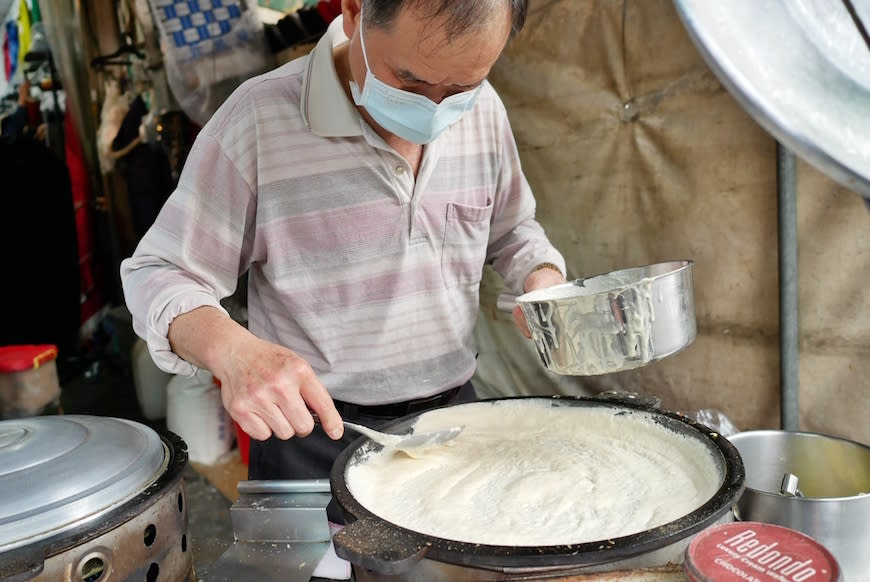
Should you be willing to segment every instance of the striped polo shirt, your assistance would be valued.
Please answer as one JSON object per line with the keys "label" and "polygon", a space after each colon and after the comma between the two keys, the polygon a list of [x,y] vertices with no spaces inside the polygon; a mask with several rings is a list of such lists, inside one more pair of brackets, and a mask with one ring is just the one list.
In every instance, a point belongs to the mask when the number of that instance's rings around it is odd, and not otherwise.
{"label": "striped polo shirt", "polygon": [[178,315],[202,306],[221,308],[219,301],[233,293],[240,273],[248,272],[248,329],[257,336],[288,347],[307,360],[334,398],[363,405],[388,403],[429,396],[469,380],[476,366],[472,334],[479,306],[478,295],[483,265],[489,262],[502,274],[508,287],[520,292],[527,276],[539,263],[550,262],[565,270],[564,260],[535,220],[535,200],[524,176],[504,106],[491,86],[485,82],[474,108],[425,148],[418,174],[367,125],[341,87],[333,62],[333,48],[347,40],[338,17],[310,54],[243,83],[211,118],[194,142],[176,189],[132,256],[121,264],[122,283],[136,333],[147,340],[154,361],[167,372],[189,375],[197,370],[171,352],[167,336],[170,322]]}

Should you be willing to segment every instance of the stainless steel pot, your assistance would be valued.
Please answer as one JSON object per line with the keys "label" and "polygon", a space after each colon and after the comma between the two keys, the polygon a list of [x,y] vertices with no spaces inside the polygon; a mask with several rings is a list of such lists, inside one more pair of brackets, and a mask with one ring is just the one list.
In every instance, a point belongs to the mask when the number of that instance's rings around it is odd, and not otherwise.
{"label": "stainless steel pot", "polygon": [[83,582],[122,581],[195,581],[192,556],[187,539],[187,517],[182,478],[188,455],[183,441],[170,433],[160,435],[142,424],[114,418],[70,415],[27,418],[0,422],[0,544],[0,579],[7,581]]}
{"label": "stainless steel pot", "polygon": [[542,362],[550,370],[559,374],[591,376],[637,368],[679,352],[693,342],[697,333],[695,315],[692,272],[693,261],[667,262],[620,270],[534,291],[517,297],[503,294],[498,300],[499,309],[510,312],[516,303],[521,307]]}
{"label": "stainless steel pot", "polygon": [[800,531],[812,537],[829,549],[838,561],[846,581],[867,580],[870,572],[870,461],[870,447],[849,440],[815,433],[768,430],[741,432],[728,437],[741,454],[745,465],[747,487],[737,505],[738,519],[776,524]]}
{"label": "stainless steel pot", "polygon": [[[377,577],[390,576],[389,580],[405,580],[418,582],[442,580],[517,580],[534,576],[610,571],[627,568],[643,568],[681,562],[683,553],[694,535],[710,525],[732,520],[731,507],[743,491],[744,483],[743,467],[738,454],[728,441],[706,427],[685,416],[634,403],[617,403],[607,399],[556,397],[550,398],[519,397],[488,401],[525,399],[555,407],[567,406],[605,408],[618,415],[637,413],[652,415],[654,421],[677,434],[702,442],[711,453],[720,475],[718,490],[705,504],[684,517],[644,532],[612,539],[567,545],[545,546],[499,546],[459,542],[421,533],[395,525],[366,509],[351,493],[346,480],[348,468],[365,457],[376,445],[365,437],[360,438],[344,450],[334,464],[330,480],[333,496],[346,513],[348,525],[333,538],[338,555],[353,562],[361,580],[370,572]],[[419,416],[413,415],[396,421],[384,428],[390,432],[407,432]]]}

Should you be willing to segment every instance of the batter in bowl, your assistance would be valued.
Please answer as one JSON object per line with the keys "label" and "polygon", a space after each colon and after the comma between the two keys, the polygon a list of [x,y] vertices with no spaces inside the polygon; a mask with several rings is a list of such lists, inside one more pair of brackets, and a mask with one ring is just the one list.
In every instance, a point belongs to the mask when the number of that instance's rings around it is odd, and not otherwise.
{"label": "batter in bowl", "polygon": [[548,401],[519,399],[466,404],[424,413],[413,428],[418,432],[464,425],[465,429],[455,440],[412,456],[389,450],[374,451],[347,468],[347,487],[357,500],[374,514],[397,525],[432,536],[470,543],[519,546],[575,544],[629,535],[659,526],[688,514],[710,499],[723,481],[712,454],[702,442],[674,432],[654,422],[652,414],[609,407],[554,406]]}

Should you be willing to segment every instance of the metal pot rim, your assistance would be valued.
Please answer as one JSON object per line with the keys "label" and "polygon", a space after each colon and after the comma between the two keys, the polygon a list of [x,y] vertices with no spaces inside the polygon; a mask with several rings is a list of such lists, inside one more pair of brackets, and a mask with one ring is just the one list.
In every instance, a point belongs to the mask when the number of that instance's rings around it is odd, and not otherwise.
{"label": "metal pot rim", "polygon": [[[417,547],[429,558],[451,563],[494,567],[553,566],[605,563],[642,554],[668,545],[700,531],[729,511],[743,492],[745,485],[745,474],[742,461],[735,447],[718,433],[688,417],[674,412],[664,411],[643,403],[629,402],[615,402],[611,399],[565,396],[516,396],[504,398],[483,399],[476,402],[489,402],[526,399],[548,400],[555,403],[577,406],[582,405],[619,408],[649,413],[668,427],[681,429],[685,434],[703,438],[712,451],[718,451],[723,473],[722,483],[712,497],[700,507],[687,515],[650,530],[616,538],[575,544],[540,546],[506,546],[481,544],[449,540],[414,531],[392,523],[376,515],[357,501],[348,488],[345,477],[347,468],[356,452],[369,440],[362,436],[343,450],[334,463],[330,476],[333,496],[353,521],[362,521],[395,535],[391,542]],[[387,431],[410,424],[421,412],[395,420],[382,428]]]}
{"label": "metal pot rim", "polygon": [[[750,439],[755,437],[778,436],[805,438],[816,438],[839,442],[846,445],[864,449],[870,454],[870,446],[844,437],[807,431],[790,431],[774,429],[758,429],[756,430],[743,431],[727,437],[729,441],[736,440]],[[822,505],[854,500],[870,500],[870,491],[853,495],[833,497],[802,497],[782,495],[778,492],[773,492],[755,488],[748,485],[745,488],[746,492],[765,498],[776,499],[783,503]]]}
{"label": "metal pot rim", "polygon": [[575,298],[563,298],[559,297],[553,298],[552,295],[563,289],[576,289],[583,286],[583,282],[606,277],[612,277],[621,275],[626,276],[630,274],[634,276],[632,281],[613,286],[605,290],[599,290],[589,294],[589,296],[600,293],[615,292],[629,288],[636,287],[643,280],[655,281],[662,278],[671,276],[694,267],[694,260],[680,259],[630,267],[583,277],[558,285],[533,291],[521,295],[516,298],[517,303],[534,303],[551,301],[570,300]]}

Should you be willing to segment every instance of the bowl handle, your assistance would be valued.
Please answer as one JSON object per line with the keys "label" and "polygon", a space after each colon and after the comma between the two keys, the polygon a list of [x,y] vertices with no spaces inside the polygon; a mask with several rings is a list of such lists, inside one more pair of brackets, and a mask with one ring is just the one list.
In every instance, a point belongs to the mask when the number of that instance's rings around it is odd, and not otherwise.
{"label": "bowl handle", "polygon": [[511,313],[517,305],[517,299],[519,295],[511,293],[505,292],[498,295],[496,301],[496,306],[499,311],[507,313]]}

